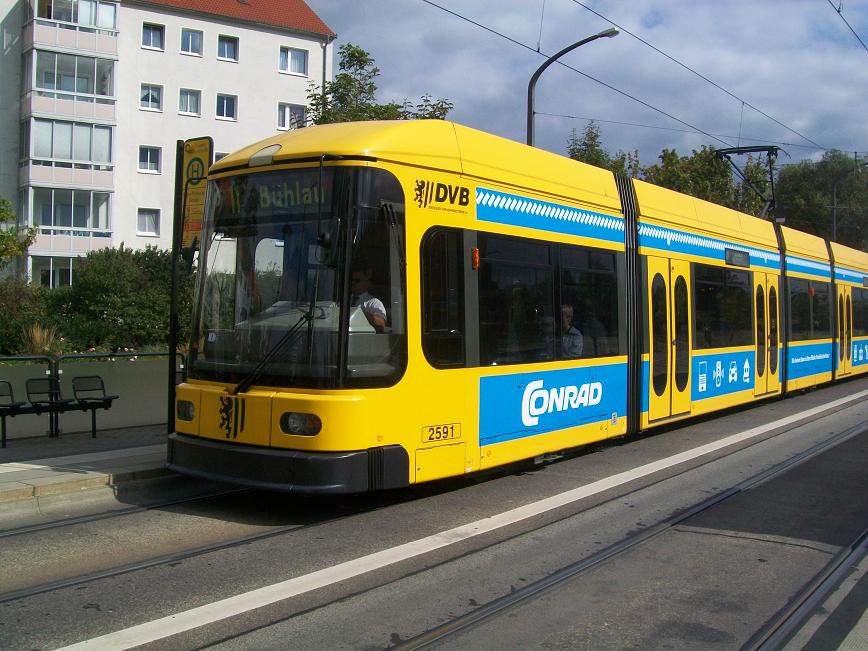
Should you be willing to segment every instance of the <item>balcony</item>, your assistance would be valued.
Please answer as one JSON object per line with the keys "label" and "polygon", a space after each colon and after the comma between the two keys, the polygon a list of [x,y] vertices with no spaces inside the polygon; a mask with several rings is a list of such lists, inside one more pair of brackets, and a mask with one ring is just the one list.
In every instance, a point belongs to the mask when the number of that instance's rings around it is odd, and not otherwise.
{"label": "balcony", "polygon": [[22,118],[28,118],[34,115],[40,115],[104,121],[110,123],[116,123],[116,99],[100,96],[51,91],[35,90],[25,94],[22,103]]}
{"label": "balcony", "polygon": [[40,185],[60,187],[89,188],[101,190],[114,190],[113,166],[102,164],[86,164],[50,161],[41,161],[27,160],[22,163],[19,170],[19,186]]}
{"label": "balcony", "polygon": [[51,47],[85,51],[111,57],[116,58],[118,53],[118,31],[38,18],[24,26],[24,51],[34,47]]}
{"label": "balcony", "polygon": [[83,255],[92,251],[112,246],[112,231],[103,229],[48,226],[39,226],[36,239],[28,251],[29,255],[35,255],[61,253],[67,253],[75,255]]}

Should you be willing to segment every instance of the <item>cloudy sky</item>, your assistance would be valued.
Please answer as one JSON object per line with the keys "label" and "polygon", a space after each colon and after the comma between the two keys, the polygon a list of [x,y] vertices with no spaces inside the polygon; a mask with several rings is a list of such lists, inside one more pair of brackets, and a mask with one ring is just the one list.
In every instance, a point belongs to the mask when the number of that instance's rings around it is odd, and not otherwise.
{"label": "cloudy sky", "polygon": [[448,119],[519,141],[525,140],[527,82],[546,57],[574,42],[617,24],[623,31],[618,37],[594,41],[564,56],[561,61],[612,88],[555,63],[541,76],[536,88],[536,145],[562,154],[571,129],[583,130],[589,118],[599,122],[604,146],[611,152],[638,149],[642,165],[652,164],[665,146],[685,154],[704,145],[719,147],[778,143],[789,155],[781,154],[781,163],[818,158],[824,149],[836,148],[868,157],[868,51],[846,23],[868,44],[868,0],[805,0],[306,0],[338,35],[337,45],[352,42],[371,53],[380,69],[378,101],[416,99],[425,92],[455,103]]}

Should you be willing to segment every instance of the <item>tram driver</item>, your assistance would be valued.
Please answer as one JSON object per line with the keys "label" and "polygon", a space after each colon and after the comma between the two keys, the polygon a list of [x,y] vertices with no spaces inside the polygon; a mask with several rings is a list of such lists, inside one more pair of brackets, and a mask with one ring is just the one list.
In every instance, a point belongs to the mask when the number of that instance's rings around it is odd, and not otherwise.
{"label": "tram driver", "polygon": [[360,308],[370,325],[379,333],[384,332],[387,318],[385,307],[382,301],[370,293],[371,279],[373,272],[369,267],[365,269],[354,269],[351,274],[352,308]]}

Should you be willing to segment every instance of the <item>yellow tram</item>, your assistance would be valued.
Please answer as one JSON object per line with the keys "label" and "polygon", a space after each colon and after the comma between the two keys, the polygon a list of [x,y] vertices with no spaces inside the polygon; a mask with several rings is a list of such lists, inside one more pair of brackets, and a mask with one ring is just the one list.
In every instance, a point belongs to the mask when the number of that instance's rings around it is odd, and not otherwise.
{"label": "yellow tram", "polygon": [[168,466],[183,473],[271,489],[317,493],[345,493],[392,488],[480,470],[654,427],[661,424],[868,372],[868,254],[668,190],[445,121],[400,121],[324,125],[290,132],[256,143],[211,166],[200,248],[187,381],[176,389],[176,431],[169,439]]}

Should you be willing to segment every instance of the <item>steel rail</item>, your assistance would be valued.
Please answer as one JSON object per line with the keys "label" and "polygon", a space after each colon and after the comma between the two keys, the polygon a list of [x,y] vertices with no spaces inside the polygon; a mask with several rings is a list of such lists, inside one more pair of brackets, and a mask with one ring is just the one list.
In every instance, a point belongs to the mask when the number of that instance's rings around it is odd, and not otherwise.
{"label": "steel rail", "polygon": [[526,603],[587,570],[612,559],[672,529],[683,522],[739,494],[748,489],[794,468],[845,441],[868,431],[868,425],[861,423],[841,432],[764,471],[689,508],[633,536],[629,536],[586,558],[568,565],[531,584],[490,602],[413,638],[389,648],[404,651],[428,648],[457,635],[469,628],[491,619],[521,604]]}

